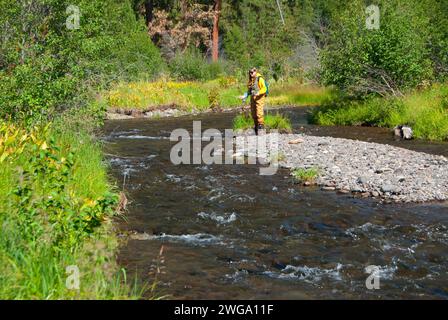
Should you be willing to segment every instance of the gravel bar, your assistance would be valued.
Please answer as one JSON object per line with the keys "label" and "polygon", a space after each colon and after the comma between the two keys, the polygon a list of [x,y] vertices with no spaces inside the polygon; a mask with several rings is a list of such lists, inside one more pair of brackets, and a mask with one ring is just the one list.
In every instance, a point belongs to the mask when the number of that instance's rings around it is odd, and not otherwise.
{"label": "gravel bar", "polygon": [[[311,136],[300,134],[278,134],[278,152],[280,156],[279,166],[286,168],[316,168],[320,172],[316,182],[324,191],[337,191],[345,193],[355,193],[365,197],[374,197],[390,202],[424,202],[437,200],[441,201],[448,200],[448,159],[443,156],[427,154],[389,145],[339,138]],[[242,139],[241,135],[235,139]]]}

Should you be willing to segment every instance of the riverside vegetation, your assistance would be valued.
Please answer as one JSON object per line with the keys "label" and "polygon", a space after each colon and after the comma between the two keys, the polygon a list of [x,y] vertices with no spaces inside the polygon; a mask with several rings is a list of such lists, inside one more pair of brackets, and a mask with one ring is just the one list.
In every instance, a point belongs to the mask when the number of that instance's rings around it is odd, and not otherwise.
{"label": "riverside vegetation", "polygon": [[[0,221],[2,228],[0,239],[0,299],[89,299],[140,298],[143,290],[128,281],[128,277],[115,263],[118,244],[112,221],[122,211],[117,190],[109,179],[101,148],[96,136],[107,111],[134,110],[149,112],[166,105],[189,112],[241,107],[238,96],[246,90],[246,71],[255,64],[271,84],[268,106],[295,105],[321,106],[311,115],[315,123],[326,125],[372,125],[390,127],[400,124],[411,125],[417,138],[446,141],[448,137],[447,111],[448,39],[448,6],[446,2],[431,0],[378,0],[381,11],[381,29],[366,30],[365,1],[318,0],[314,1],[281,1],[285,22],[280,24],[276,3],[259,0],[223,1],[222,10],[214,11],[213,6],[222,1],[79,0],[35,0],[28,2],[0,0],[0,191]],[[220,14],[219,28],[222,51],[219,58],[210,63],[209,54],[213,49],[210,18]],[[80,290],[69,290],[65,285],[67,265],[77,265],[81,271]],[[66,10],[71,4],[80,9],[79,28],[69,29],[64,24],[67,19],[77,20]],[[289,130],[291,126],[287,119],[273,116],[271,126]],[[250,126],[249,118],[241,116],[235,120],[235,128]]]}
{"label": "riverside vegetation", "polygon": [[[156,48],[147,37],[142,26],[136,19],[129,2],[103,1],[49,1],[13,2],[2,0],[0,4],[0,34],[2,41],[0,48],[0,196],[0,222],[2,226],[0,237],[0,299],[133,299],[141,297],[142,288],[129,281],[126,274],[115,262],[119,242],[112,222],[122,211],[119,194],[108,176],[100,144],[95,136],[104,116],[105,106],[95,100],[95,94],[118,76],[124,79],[134,79],[143,69],[145,74],[155,74],[162,59]],[[61,26],[67,18],[66,8],[71,4],[77,5],[82,14],[81,27],[75,31]],[[66,287],[68,265],[79,269],[79,289]]]}
{"label": "riverside vegetation", "polygon": [[[91,133],[86,129],[79,131],[70,126],[70,119],[62,118],[42,126],[23,128],[9,122],[1,122],[0,127],[0,206],[2,231],[0,237],[0,264],[2,268],[0,279],[0,296],[4,299],[57,299],[66,298],[89,299],[131,298],[141,296],[135,287],[123,285],[124,276],[116,266],[114,254],[118,244],[113,232],[112,219],[117,213],[118,196],[115,190],[109,186],[106,169],[102,162],[101,148],[93,139]],[[66,286],[66,267],[76,265],[81,273],[79,290],[69,290]]]}
{"label": "riverside vegetation", "polygon": [[[163,106],[170,106],[178,109],[190,111],[194,110],[204,111],[217,106],[223,108],[234,108],[241,107],[241,100],[237,97],[247,90],[246,85],[243,81],[231,76],[221,76],[216,79],[207,81],[174,81],[167,79],[162,79],[152,82],[118,83],[110,90],[104,93],[105,99],[110,110],[123,112],[135,110],[146,112],[157,109]],[[290,105],[297,105],[304,106],[319,105],[337,95],[332,90],[312,85],[300,84],[299,80],[290,80],[273,84],[267,102],[270,107]]]}
{"label": "riverside vegetation", "polygon": [[315,110],[312,115],[313,120],[316,124],[325,125],[363,125],[393,128],[399,125],[407,125],[412,127],[416,138],[444,141],[448,140],[448,86],[438,84],[425,89],[412,91],[401,97],[394,97],[382,98],[376,97],[358,101],[349,101],[342,99],[340,101],[328,103]]}

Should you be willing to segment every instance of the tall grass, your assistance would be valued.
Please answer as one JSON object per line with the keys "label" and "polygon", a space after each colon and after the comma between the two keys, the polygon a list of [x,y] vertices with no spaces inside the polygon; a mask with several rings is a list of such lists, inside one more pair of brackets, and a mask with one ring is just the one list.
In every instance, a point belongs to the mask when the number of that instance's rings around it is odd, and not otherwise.
{"label": "tall grass", "polygon": [[320,105],[327,101],[333,100],[337,95],[336,90],[329,88],[321,87],[313,85],[303,85],[298,82],[286,82],[282,83],[274,84],[270,90],[270,93],[268,103],[272,106],[286,105],[293,106],[315,106]]}
{"label": "tall grass", "polygon": [[[110,186],[102,159],[101,148],[94,140],[89,130],[85,129],[74,130],[70,117],[56,120],[48,132],[40,129],[25,129],[11,123],[1,123],[0,148],[2,162],[0,166],[0,224],[3,228],[0,237],[0,299],[132,299],[141,297],[141,290],[135,285],[126,283],[126,274],[116,266],[115,258],[118,242],[113,229],[112,218],[115,213],[116,204],[114,191]],[[80,272],[80,290],[73,290],[66,287],[66,267],[76,265]]]}
{"label": "tall grass", "polygon": [[393,128],[398,125],[408,125],[412,127],[416,138],[432,140],[448,140],[448,85],[438,84],[423,90],[417,90],[407,93],[404,97],[398,98],[371,98],[364,101],[337,101],[330,103],[316,110],[312,116],[314,122],[321,125],[368,125]]}
{"label": "tall grass", "polygon": [[238,97],[244,90],[240,89],[236,81],[232,78],[227,77],[205,82],[195,82],[191,81],[175,82],[164,79],[154,82],[146,82],[124,83],[117,84],[114,88],[106,94],[108,105],[110,109],[130,110],[137,109],[146,111],[159,108],[161,106],[173,106],[177,108],[189,110],[193,109],[204,110],[210,108],[212,103],[209,98],[210,92],[215,91],[218,104],[223,107],[234,107],[242,104]]}

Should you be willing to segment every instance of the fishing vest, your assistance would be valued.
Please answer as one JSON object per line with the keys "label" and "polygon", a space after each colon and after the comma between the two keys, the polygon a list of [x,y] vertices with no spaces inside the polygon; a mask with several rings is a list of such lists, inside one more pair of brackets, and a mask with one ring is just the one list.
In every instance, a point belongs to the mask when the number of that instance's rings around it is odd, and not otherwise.
{"label": "fishing vest", "polygon": [[258,76],[254,79],[256,80],[251,84],[250,88],[250,92],[252,96],[258,94],[259,90],[260,92],[259,82],[260,76]]}

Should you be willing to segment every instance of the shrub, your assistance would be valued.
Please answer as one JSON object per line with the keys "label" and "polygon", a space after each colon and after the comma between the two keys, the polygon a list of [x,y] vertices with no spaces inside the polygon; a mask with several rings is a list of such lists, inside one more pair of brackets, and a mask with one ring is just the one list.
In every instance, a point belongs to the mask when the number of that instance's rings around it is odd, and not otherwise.
{"label": "shrub", "polygon": [[212,88],[209,93],[208,96],[209,105],[211,109],[217,109],[219,106],[219,92],[218,88]]}
{"label": "shrub", "polygon": [[383,0],[377,2],[380,8],[380,28],[376,30],[369,30],[366,26],[365,1],[357,0],[349,3],[346,9],[337,15],[331,29],[327,45],[322,52],[321,57],[322,68],[321,75],[321,82],[326,85],[335,85],[351,94],[360,95],[375,93],[383,95],[389,94],[398,95],[400,90],[414,87],[425,80],[432,79],[432,63],[430,59],[430,51],[426,44],[430,36],[429,19],[422,5],[416,1],[407,1],[397,0],[393,1]]}
{"label": "shrub", "polygon": [[[116,213],[117,196],[107,184],[107,174],[101,160],[101,150],[84,130],[73,132],[72,123],[62,120],[54,125],[41,126],[27,129],[11,123],[0,122],[0,222],[2,229],[0,236],[0,299],[68,299],[72,298],[85,299],[128,298],[133,294],[124,283],[122,276],[116,277],[116,268],[114,257],[117,245],[111,229],[110,220]],[[80,290],[68,290],[66,286],[66,268],[69,264],[79,266],[82,276]]]}
{"label": "shrub", "polygon": [[166,65],[160,54],[158,48],[153,44],[145,31],[139,28],[134,31],[130,32],[124,41],[123,45],[118,48],[115,56],[116,72],[120,74],[120,79],[129,81],[145,79],[146,80],[153,80],[166,70]]}
{"label": "shrub", "polygon": [[[57,145],[48,125],[42,128],[37,127],[29,131],[22,129],[10,124],[3,124],[0,131],[0,162],[11,163],[19,161],[21,163],[20,170],[20,179],[10,195],[12,202],[12,207],[16,210],[17,224],[23,235],[34,241],[43,236],[45,220],[50,223],[52,231],[46,234],[52,236],[52,246],[57,247],[75,248],[80,244],[82,239],[92,233],[96,227],[100,226],[102,220],[108,215],[113,215],[111,210],[118,200],[114,194],[108,193],[96,199],[88,198],[74,198],[70,195],[69,184],[72,177],[75,156],[72,150],[65,150],[63,156],[61,148]],[[36,224],[36,220],[42,222]]]}
{"label": "shrub", "polygon": [[189,48],[184,53],[178,52],[175,56],[169,63],[169,68],[172,76],[173,76],[180,80],[199,80],[204,81],[218,78],[225,74],[225,62],[221,60],[221,61],[210,63],[203,56],[197,48]]}
{"label": "shrub", "polygon": [[[113,0],[99,1],[79,0],[74,3],[79,7],[81,14],[79,30],[68,30],[63,23],[68,17],[66,10],[70,2],[57,0],[37,1],[31,5],[25,5],[21,2],[13,2],[1,0],[0,5],[0,36],[3,40],[0,49],[0,117],[25,120],[32,122],[36,119],[44,119],[55,111],[85,104],[89,100],[86,96],[87,89],[92,86],[96,88],[116,79],[132,79],[143,74],[149,79],[163,69],[163,63],[157,50],[148,38],[141,22],[136,20],[129,0],[116,2]],[[16,43],[21,43],[19,48]]]}

